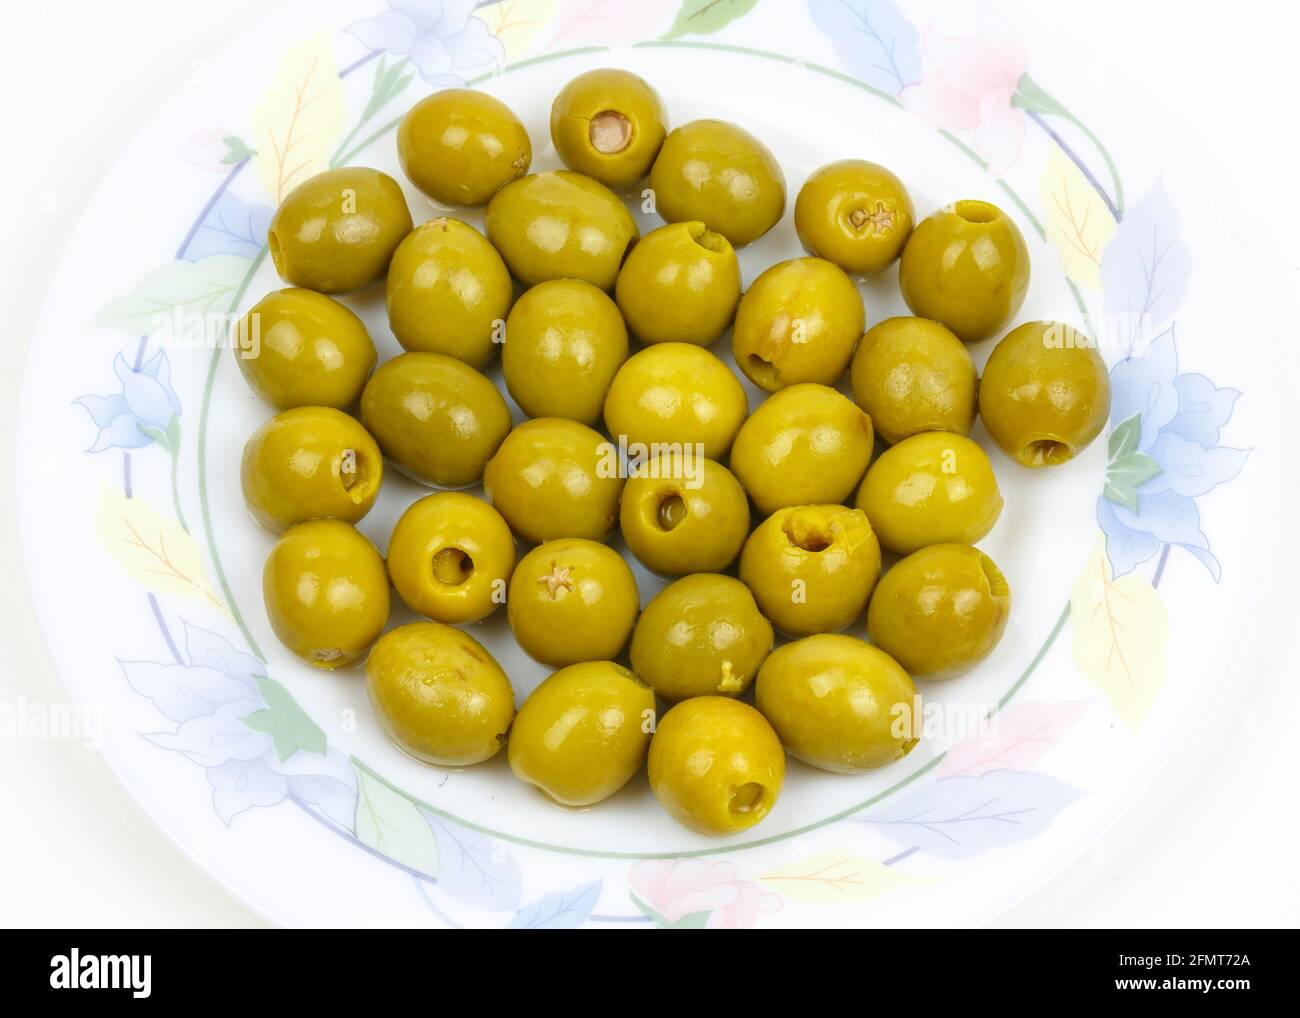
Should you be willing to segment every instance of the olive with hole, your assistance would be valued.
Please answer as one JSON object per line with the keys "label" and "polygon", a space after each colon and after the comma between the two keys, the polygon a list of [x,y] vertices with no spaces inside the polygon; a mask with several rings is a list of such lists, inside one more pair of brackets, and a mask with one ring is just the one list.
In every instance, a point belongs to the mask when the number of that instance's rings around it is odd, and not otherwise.
{"label": "olive with hole", "polygon": [[531,142],[522,123],[509,107],[488,93],[466,88],[444,88],[418,101],[401,120],[397,132],[397,151],[403,170],[418,189],[438,203],[455,206],[483,206],[500,188],[526,174],[532,160]]}
{"label": "olive with hole", "polygon": [[439,216],[415,229],[397,248],[386,279],[386,303],[389,323],[398,342],[407,350],[446,354],[480,369],[490,361],[502,339],[502,329],[513,298],[513,285],[507,269],[499,254],[475,228],[457,220]]}
{"label": "olive with hole", "polygon": [[282,412],[258,428],[245,445],[241,461],[241,487],[246,505],[256,520],[267,529],[280,532],[302,521],[319,518],[336,518],[352,524],[363,518],[373,505],[382,483],[383,463],[379,447],[362,425],[346,414],[328,407],[302,407]]}
{"label": "olive with hole", "polygon": [[966,544],[944,543],[921,549],[897,562],[881,579],[867,609],[867,630],[872,643],[896,660],[913,678],[948,679],[970,670],[992,652],[1004,633],[1010,612],[1011,596],[1009,584],[991,557]]}
{"label": "olive with hole", "polygon": [[507,585],[515,564],[516,551],[511,531],[502,516],[482,500],[461,492],[443,492],[421,498],[406,509],[392,531],[386,557],[388,572],[394,588],[408,608],[434,621],[452,624],[476,623],[493,613],[506,598]]}
{"label": "olive with hole", "polygon": [[355,404],[377,361],[376,348],[361,319],[342,303],[313,290],[290,288],[271,292],[257,302],[233,329],[233,348],[240,370],[253,392],[278,410],[309,406],[345,409]]}
{"label": "olive with hole", "polygon": [[611,188],[624,189],[634,184],[648,173],[665,138],[667,117],[661,97],[645,80],[627,70],[604,68],[585,72],[569,82],[554,100],[550,115],[550,133],[558,155],[568,168],[587,175]]}
{"label": "olive with hole", "polygon": [[324,293],[353,291],[383,276],[398,245],[412,229],[413,222],[399,183],[380,171],[363,167],[348,167],[324,171],[296,186],[283,200],[272,218],[268,232],[268,247],[275,269],[288,284]]}
{"label": "olive with hole", "polygon": [[366,686],[369,699],[386,732],[402,750],[421,761],[447,767],[463,767],[486,761],[502,751],[515,713],[515,696],[507,675],[483,645],[459,628],[434,622],[418,622],[393,628],[374,645],[366,664]]}
{"label": "olive with hole", "polygon": [[727,697],[699,696],[675,705],[659,721],[648,753],[648,775],[651,788],[661,805],[674,819],[695,832],[717,836],[733,835],[752,827],[768,816],[778,799],[785,777],[785,756],[780,740],[766,719],[753,707]]}
{"label": "olive with hole", "polygon": [[885,269],[898,258],[912,230],[914,218],[913,207],[905,187],[896,175],[884,167],[864,160],[848,159],[827,164],[809,176],[796,198],[794,219],[799,239],[810,254],[828,260],[852,275],[870,275]]}
{"label": "olive with hole", "polygon": [[482,479],[485,466],[510,431],[511,419],[507,404],[491,380],[460,360],[437,353],[413,352],[400,355],[380,366],[367,384],[361,398],[361,419],[389,460],[405,474],[421,482],[449,488],[465,487]]}

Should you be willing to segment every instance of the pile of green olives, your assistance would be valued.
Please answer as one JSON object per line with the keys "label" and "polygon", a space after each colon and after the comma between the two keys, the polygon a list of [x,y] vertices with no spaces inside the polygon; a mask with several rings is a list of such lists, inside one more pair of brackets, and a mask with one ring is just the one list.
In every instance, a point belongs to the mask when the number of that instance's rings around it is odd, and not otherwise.
{"label": "pile of green olives", "polygon": [[[1011,616],[1011,583],[979,545],[1004,510],[994,462],[974,426],[981,420],[999,466],[1051,469],[1074,459],[1105,429],[1110,403],[1107,368],[1089,338],[1062,322],[1015,322],[1030,285],[1029,250],[1014,219],[986,200],[963,199],[919,219],[901,178],[866,159],[840,159],[808,175],[792,204],[802,254],[770,265],[745,285],[737,252],[778,225],[787,210],[787,177],[772,152],[743,126],[712,119],[674,125],[653,85],[625,69],[594,69],[566,83],[549,111],[550,142],[562,166],[535,167],[529,127],[496,96],[452,87],[419,100],[399,123],[396,158],[410,183],[439,207],[417,226],[397,181],[376,169],[343,166],[307,180],[285,197],[267,232],[272,263],[287,286],[261,297],[238,325],[237,367],[273,413],[246,442],[239,481],[251,517],[276,537],[262,575],[267,618],[276,637],[309,666],[328,671],[360,663],[378,723],[404,753],[440,768],[471,767],[503,752],[511,773],[556,805],[586,809],[640,784],[683,826],[707,836],[738,835],[778,810],[788,757],[829,773],[856,775],[900,761],[918,740],[900,724],[923,682],[959,677],[995,652]],[[501,610],[515,644],[552,673],[525,697],[469,628]],[[407,504],[379,547],[360,531],[391,469],[433,490]],[[346,295],[382,283],[388,324],[401,354],[384,360]],[[873,320],[859,283],[894,266],[910,315]],[[622,548],[665,584],[642,590]],[[980,376],[970,347],[1002,334]],[[664,221],[642,238],[631,201]],[[390,627],[393,596],[420,620]],[[482,232],[456,210],[482,208]],[[742,376],[763,398],[752,406]]]}

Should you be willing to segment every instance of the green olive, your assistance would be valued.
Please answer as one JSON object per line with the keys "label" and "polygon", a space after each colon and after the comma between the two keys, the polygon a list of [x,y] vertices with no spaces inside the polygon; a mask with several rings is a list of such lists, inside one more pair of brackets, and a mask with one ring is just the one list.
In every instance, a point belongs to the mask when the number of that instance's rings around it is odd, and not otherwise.
{"label": "green olive", "polygon": [[655,720],[654,692],[625,668],[611,661],[589,661],[568,666],[552,674],[537,687],[520,708],[510,733],[508,751],[510,765],[517,778],[537,787],[554,802],[571,807],[591,806],[610,797],[626,785],[645,762]]}
{"label": "green olive", "polygon": [[1053,466],[1073,459],[1102,432],[1110,413],[1110,386],[1106,364],[1089,337],[1060,322],[1028,322],[1014,329],[997,344],[987,362],[979,387],[979,410],[989,434],[1009,456],[1026,467]]}
{"label": "green olive", "polygon": [[517,116],[501,101],[486,93],[466,88],[445,88],[418,101],[403,118],[397,130],[397,152],[404,172],[421,192],[444,205],[483,206],[499,189],[527,173],[532,153],[528,134]]}
{"label": "green olive", "polygon": [[884,652],[859,639],[837,633],[811,636],[777,649],[765,662],[756,681],[756,704],[791,755],[815,767],[838,773],[859,773],[889,764],[904,757],[916,744],[914,713],[915,685],[905,670]]}
{"label": "green olive", "polygon": [[615,291],[618,305],[632,333],[643,343],[684,342],[706,347],[719,338],[731,324],[741,295],[741,277],[737,255],[726,237],[708,229],[702,221],[672,223],[654,230],[632,248],[619,274]]}
{"label": "green olive", "polygon": [[352,291],[383,276],[398,245],[414,226],[399,183],[380,171],[359,166],[324,171],[298,185],[284,198],[271,221],[268,236],[269,251],[277,272],[289,285],[327,293]]}
{"label": "green olive", "polygon": [[727,453],[748,411],[748,400],[740,381],[722,360],[703,348],[683,343],[660,343],[644,349],[627,360],[615,376],[604,402],[604,420],[611,435],[624,437],[630,445],[642,445],[653,454],[657,447],[672,446],[678,451],[698,444],[704,458],[719,459]]}
{"label": "green olive", "polygon": [[855,401],[869,414],[879,437],[891,444],[923,431],[946,431],[968,435],[975,419],[977,378],[974,363],[964,344],[946,327],[929,319],[901,316],[884,320],[868,330],[859,343],[851,364],[851,386]]}
{"label": "green olive", "polygon": [[482,478],[485,465],[510,430],[511,416],[504,399],[489,379],[457,359],[434,353],[404,353],[380,366],[366,385],[361,402],[361,419],[386,455],[403,473],[423,482],[450,488],[469,486]]}
{"label": "green olive", "polygon": [[786,187],[783,173],[773,154],[753,135],[734,124],[717,120],[695,120],[672,131],[666,138],[651,170],[650,182],[658,213],[668,222],[701,221],[711,230],[723,235],[737,248],[761,237],[779,221],[785,209]]}
{"label": "green olive", "polygon": [[257,395],[280,411],[307,405],[344,409],[355,403],[377,361],[376,349],[362,321],[346,306],[322,294],[310,290],[293,288],[271,292],[257,303],[234,329],[236,359],[246,381]]}
{"label": "green olive", "polygon": [[587,175],[611,188],[623,190],[647,175],[665,138],[667,116],[661,97],[645,80],[627,70],[604,68],[586,72],[571,80],[561,91],[553,103],[550,116],[550,133],[558,155],[569,168]]}
{"label": "green olive", "polygon": [[670,702],[708,694],[737,696],[749,686],[772,646],[774,637],[770,623],[762,616],[749,590],[739,580],[719,574],[694,574],[679,579],[661,591],[647,604],[634,629],[630,650],[630,662],[635,673],[652,685],[659,696]]}
{"label": "green olive", "polygon": [[635,577],[623,558],[608,546],[588,539],[558,539],[538,545],[521,560],[510,582],[507,604],[510,627],[521,648],[536,660],[553,667],[610,659],[621,653],[631,634],[640,603]]}
{"label": "green olive", "polygon": [[386,298],[389,323],[396,338],[406,350],[446,354],[481,369],[494,355],[513,296],[513,285],[504,261],[482,235],[470,225],[441,216],[417,227],[397,248],[387,275]]}
{"label": "green olive", "polygon": [[321,518],[295,525],[281,536],[267,558],[263,574],[263,592],[269,622],[278,639],[298,657],[317,668],[331,670],[348,665],[364,655],[383,630],[389,616],[390,594],[383,558],[369,541],[345,521]]}
{"label": "green olive", "polygon": [[736,363],[753,383],[770,392],[796,383],[809,382],[833,385],[846,369],[865,324],[865,307],[856,286],[840,268],[820,258],[798,258],[779,263],[762,272],[739,302],[731,343]]}
{"label": "green olive", "polygon": [[507,389],[523,411],[531,417],[563,417],[591,426],[600,420],[605,397],[615,374],[628,356],[629,343],[626,327],[614,301],[602,290],[581,280],[550,280],[534,286],[521,296],[506,321],[506,341],[502,353],[502,365]]}
{"label": "green olive", "polygon": [[366,664],[366,688],[373,707],[389,736],[407,753],[422,761],[448,767],[464,767],[495,757],[504,745],[515,714],[515,698],[508,677],[486,649],[470,635],[454,627],[432,622],[417,622],[392,629],[375,644]]}
{"label": "green olive", "polygon": [[835,631],[852,624],[861,615],[881,573],[881,548],[865,513],[836,504],[781,508],[754,530],[744,546],[739,565],[739,578],[748,586],[763,614],[785,633],[796,636]]}
{"label": "green olive", "polygon": [[682,702],[667,712],[658,724],[648,753],[648,775],[652,790],[664,809],[676,820],[696,832],[711,835],[732,835],[752,827],[769,815],[779,795],[785,776],[785,759],[780,740],[764,717],[751,706],[726,697],[700,696]]}
{"label": "green olive", "polygon": [[750,513],[745,491],[731,472],[714,461],[695,457],[660,455],[635,466],[623,492],[620,509],[620,529],[626,545],[645,566],[658,574],[676,577],[695,572],[720,572],[729,568],[739,554],[749,531]]}
{"label": "green olive", "polygon": [[974,544],[989,533],[1002,511],[1003,500],[988,456],[978,444],[963,435],[941,432],[926,432],[909,437],[886,451],[870,467],[857,494],[856,505],[867,514],[883,547],[903,556],[929,545],[944,543]]}
{"label": "green olive", "polygon": [[904,248],[900,268],[900,285],[905,302],[915,315],[941,322],[964,342],[976,342],[992,337],[1012,319],[1024,301],[1030,277],[1030,260],[1023,236],[1014,222],[992,203],[964,199],[929,216],[916,227]]}
{"label": "green olive", "polygon": [[619,501],[624,485],[616,448],[598,432],[574,421],[558,418],[538,418],[521,423],[507,437],[484,471],[484,492],[509,523],[513,531],[526,541],[538,543],[564,537],[579,537],[602,541],[617,523]]}
{"label": "green olive", "polygon": [[314,518],[337,518],[353,524],[367,514],[378,495],[383,475],[382,454],[374,440],[356,420],[330,407],[300,407],[280,413],[260,427],[245,444],[241,464],[241,485],[245,502],[257,522],[275,532]]}
{"label": "green olive", "polygon": [[854,489],[866,471],[874,446],[871,418],[842,394],[822,384],[806,383],[783,388],[766,399],[738,431],[729,465],[761,512],[768,515],[785,506],[828,504],[843,501]]}
{"label": "green olive", "polygon": [[967,544],[946,543],[931,546],[912,553],[885,572],[868,607],[867,624],[870,641],[894,659],[915,678],[944,679],[964,673],[989,655],[1002,637],[1010,613],[1011,595],[1008,582],[990,557]]}
{"label": "green olive", "polygon": [[596,180],[572,171],[550,171],[531,175],[507,185],[491,199],[486,212],[487,236],[503,257],[514,276],[529,286],[551,279],[568,278],[583,280],[608,291],[613,288],[626,252],[639,236],[637,224],[618,196]]}
{"label": "green olive", "polygon": [[454,624],[478,622],[494,612],[505,599],[507,582],[515,565],[515,545],[509,528],[499,513],[478,498],[459,492],[443,492],[421,498],[406,509],[393,530],[387,550],[387,569],[394,588],[410,609],[435,621]]}
{"label": "green olive", "polygon": [[795,224],[800,241],[811,254],[832,262],[848,273],[856,275],[874,274],[889,266],[898,258],[911,232],[914,219],[912,203],[901,181],[888,169],[868,161],[851,159],[831,163],[820,168],[808,178],[797,196],[795,207]]}

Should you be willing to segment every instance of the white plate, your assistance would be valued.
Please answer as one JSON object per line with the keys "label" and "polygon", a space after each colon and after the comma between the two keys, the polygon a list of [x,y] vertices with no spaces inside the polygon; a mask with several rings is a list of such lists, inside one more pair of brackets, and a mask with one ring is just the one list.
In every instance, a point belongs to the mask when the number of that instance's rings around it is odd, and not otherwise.
{"label": "white plate", "polygon": [[[1239,526],[1252,500],[1275,497],[1275,484],[1244,450],[1276,431],[1277,386],[1234,352],[1238,268],[1221,254],[1222,228],[1209,204],[1131,101],[1098,98],[1075,55],[1026,8],[1013,15],[877,0],[762,2],[535,0],[480,4],[336,2],[286,4],[212,61],[130,143],[89,205],[52,286],[24,385],[18,481],[28,577],[58,670],[113,767],[162,828],[243,902],[278,923],[477,926],[880,926],[984,922],[1087,848],[1165,763],[1212,693],[1255,589],[1268,590],[1266,537]],[[665,817],[640,780],[598,809],[563,812],[511,779],[503,760],[459,772],[420,765],[396,751],[374,724],[356,671],[324,676],[295,661],[274,639],[261,608],[260,567],[273,538],[248,519],[234,478],[244,438],[271,412],[247,391],[230,352],[210,348],[219,323],[280,284],[263,252],[265,227],[280,192],[335,159],[376,166],[399,178],[393,122],[424,91],[464,78],[507,101],[531,130],[537,170],[559,165],[545,134],[550,98],[575,73],[608,64],[635,69],[662,91],[675,124],[708,115],[738,121],[773,147],[794,195],[807,173],[827,160],[859,155],[891,166],[906,180],[920,215],[960,196],[993,200],[1016,218],[1030,245],[1034,274],[1021,318],[1065,319],[1102,337],[1114,388],[1113,428],[1138,415],[1138,450],[1161,470],[1137,492],[1123,490],[1139,460],[1111,461],[1118,442],[1099,441],[1067,467],[1033,474],[993,453],[1008,508],[983,547],[1002,566],[1016,595],[1011,625],[994,655],[960,681],[921,685],[930,710],[926,738],[903,762],[864,777],[830,776],[793,763],[778,806],[760,828],[721,842],[690,834]],[[501,614],[472,629],[506,667],[522,699],[546,673],[516,648]],[[390,472],[380,502],[360,527],[382,550],[396,516],[422,489]],[[745,280],[799,249],[790,217],[740,254]],[[385,321],[381,287],[348,297],[387,356],[399,352]],[[905,311],[893,272],[862,285],[870,323]],[[643,602],[663,585],[637,566]],[[408,186],[417,222],[436,210]],[[293,160],[274,160],[291,136]],[[265,710],[256,731],[241,719]]]}

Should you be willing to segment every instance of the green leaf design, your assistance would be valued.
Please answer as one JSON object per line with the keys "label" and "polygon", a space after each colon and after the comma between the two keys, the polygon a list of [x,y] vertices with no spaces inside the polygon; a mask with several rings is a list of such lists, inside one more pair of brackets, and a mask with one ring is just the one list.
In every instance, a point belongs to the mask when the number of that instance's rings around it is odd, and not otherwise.
{"label": "green leaf design", "polygon": [[1108,446],[1109,460],[1114,460],[1134,452],[1140,439],[1141,423],[1140,414],[1135,414],[1114,429],[1109,437]]}
{"label": "green leaf design", "polygon": [[638,896],[632,895],[632,901],[640,911],[652,920],[657,928],[664,929],[704,929],[712,913],[705,911],[687,914],[674,922],[670,922],[660,913],[646,904]]}
{"label": "green leaf design", "polygon": [[232,295],[241,284],[249,269],[249,259],[234,255],[218,254],[193,262],[178,260],[171,261],[145,275],[130,293],[113,299],[96,315],[96,324],[119,329],[135,335],[147,334],[170,338],[178,321],[184,327],[187,315],[225,315]]}
{"label": "green leaf design", "polygon": [[672,26],[662,39],[669,40],[690,34],[700,35],[713,33],[752,10],[758,0],[685,0]]}
{"label": "green leaf design", "polygon": [[311,720],[284,686],[269,677],[259,676],[256,680],[266,707],[240,719],[250,728],[271,735],[278,758],[283,762],[300,749],[319,754],[325,754],[327,744],[324,732]]}
{"label": "green leaf design", "polygon": [[1154,459],[1142,453],[1130,452],[1113,459],[1108,468],[1103,494],[1108,500],[1125,507],[1134,512],[1138,510],[1138,488],[1147,481],[1161,473],[1161,467]]}
{"label": "green leaf design", "polygon": [[138,430],[174,456],[179,452],[180,444],[180,426],[178,417],[174,413],[164,430],[146,424],[137,424]]}
{"label": "green leaf design", "polygon": [[233,165],[258,154],[238,136],[229,136],[222,139],[228,150],[223,158],[222,163],[228,165]]}
{"label": "green leaf design", "polygon": [[1019,80],[1017,90],[1011,101],[1011,106],[1038,113],[1065,117],[1072,120],[1073,118],[1063,106],[1032,79],[1026,72]]}
{"label": "green leaf design", "polygon": [[356,836],[362,843],[394,861],[431,878],[436,878],[439,871],[439,854],[435,835],[424,815],[414,803],[369,773],[362,767],[357,767],[358,799],[354,827]]}

